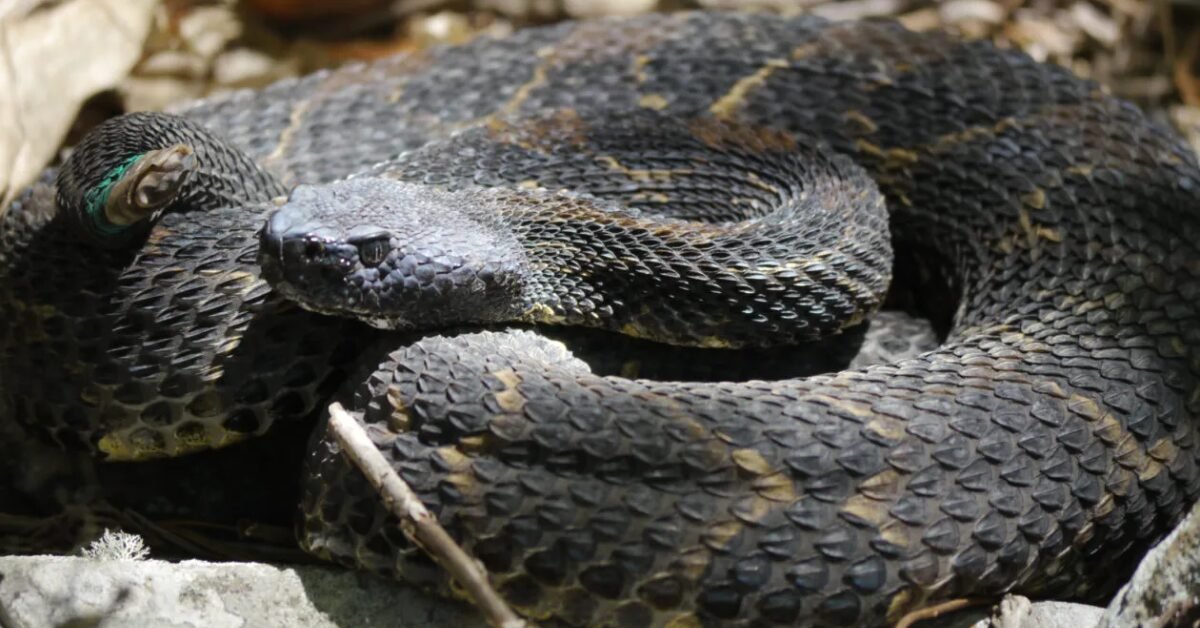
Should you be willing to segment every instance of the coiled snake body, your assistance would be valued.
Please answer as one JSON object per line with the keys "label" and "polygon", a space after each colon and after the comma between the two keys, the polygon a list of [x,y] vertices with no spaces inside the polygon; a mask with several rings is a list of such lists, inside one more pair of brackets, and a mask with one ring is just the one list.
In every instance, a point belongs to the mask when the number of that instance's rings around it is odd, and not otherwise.
{"label": "coiled snake body", "polygon": [[[369,364],[351,403],[381,448],[520,612],[546,621],[639,625],[877,624],[933,600],[1014,590],[1046,596],[1099,596],[1110,587],[1099,568],[1135,555],[1181,516],[1198,495],[1196,416],[1200,415],[1200,170],[1185,145],[1137,111],[1065,71],[986,45],[911,33],[892,23],[705,13],[562,24],[287,82],[206,102],[181,112],[193,125],[144,115],[105,127],[86,140],[58,178],[60,213],[48,178],[11,207],[0,226],[0,391],[18,417],[65,440],[121,458],[174,454],[223,444],[308,413],[329,396],[364,345],[391,341],[343,319],[310,314],[287,301],[392,327],[517,320],[599,326],[691,346],[760,345],[796,341],[854,325],[878,306],[891,269],[881,221],[881,198],[890,214],[890,236],[919,266],[945,269],[958,300],[947,339],[937,349],[902,361],[807,378],[742,383],[675,383],[596,376],[556,344],[527,331],[428,337]],[[314,553],[445,588],[330,445],[316,440],[306,481],[302,542]],[[155,171],[141,197],[110,183],[147,153],[186,144],[186,152],[153,152],[151,165],[187,162],[196,174],[182,184]],[[103,223],[97,208],[129,201],[157,218],[139,227]],[[297,182],[299,187],[259,234],[269,206],[262,203]],[[739,246],[720,239],[739,229],[753,236]]]}

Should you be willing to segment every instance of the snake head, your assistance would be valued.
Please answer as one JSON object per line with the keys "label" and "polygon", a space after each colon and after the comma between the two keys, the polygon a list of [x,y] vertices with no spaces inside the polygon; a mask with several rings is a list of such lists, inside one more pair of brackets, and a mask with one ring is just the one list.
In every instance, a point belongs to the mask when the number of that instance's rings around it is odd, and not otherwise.
{"label": "snake head", "polygon": [[396,329],[511,320],[518,309],[523,282],[524,252],[511,235],[480,217],[487,195],[479,191],[452,191],[376,178],[356,178],[325,185],[299,185],[269,218],[260,235],[259,259],[265,277],[275,289],[305,308],[320,313],[354,317],[380,328]]}

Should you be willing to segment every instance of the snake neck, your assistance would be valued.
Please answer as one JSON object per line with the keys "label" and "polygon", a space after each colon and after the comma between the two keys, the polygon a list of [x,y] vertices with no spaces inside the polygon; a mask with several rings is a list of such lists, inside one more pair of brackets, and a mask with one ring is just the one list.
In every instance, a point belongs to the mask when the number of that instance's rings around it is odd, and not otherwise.
{"label": "snake neck", "polygon": [[598,120],[586,126],[565,123],[558,116],[538,117],[511,127],[480,126],[401,156],[347,182],[297,189],[266,228],[260,252],[267,278],[290,298],[324,314],[350,315],[386,328],[515,322],[594,327],[674,345],[706,347],[742,347],[792,344],[832,335],[857,324],[879,307],[890,278],[891,254],[884,197],[862,169],[810,142],[783,132],[704,118],[681,120],[647,113]]}
{"label": "snake neck", "polygon": [[221,207],[246,205],[267,200],[286,192],[284,186],[245,154],[205,128],[184,118],[164,113],[140,112],[117,117],[97,127],[76,147],[59,172],[56,183],[58,204],[76,233],[89,243],[105,248],[125,247],[147,232],[155,217],[166,211],[202,211]]}
{"label": "snake neck", "polygon": [[[594,327],[670,344],[703,347],[738,347],[797,342],[834,333],[857,322],[856,315],[876,309],[887,281],[886,223],[882,199],[869,187],[848,196],[816,177],[799,194],[780,196],[779,206],[763,216],[730,224],[664,219],[596,197],[539,189],[483,188],[448,189],[381,178],[356,178],[327,185],[297,187],[284,205],[274,213],[261,234],[259,254],[265,278],[286,297],[319,314],[350,315],[381,328],[433,328],[459,324],[519,322]],[[864,192],[870,202],[855,215],[880,235],[847,250],[840,233],[870,233],[872,229],[832,229],[821,221],[844,213],[830,208],[858,201]],[[797,245],[796,232],[821,232],[810,244]],[[692,308],[700,299],[702,317],[687,317],[681,308]]]}
{"label": "snake neck", "polygon": [[493,197],[482,190],[456,191],[377,178],[354,178],[325,185],[299,185],[291,193],[286,203],[272,214],[260,234],[259,259],[264,276],[278,292],[313,312],[352,316],[376,327],[395,329],[426,329],[458,324],[516,321],[529,271],[523,247],[502,226],[504,219]]}
{"label": "snake neck", "polygon": [[[764,216],[723,223],[669,219],[623,207],[605,199],[549,194],[507,204],[516,208],[509,227],[524,245],[530,271],[525,287],[521,322],[602,328],[628,336],[680,346],[714,348],[765,347],[801,343],[834,335],[856,325],[878,308],[889,279],[890,246],[886,238],[886,216],[881,198],[870,188],[858,211],[849,211],[859,192],[852,177],[847,184],[851,194],[817,179],[806,181],[803,189],[781,191]],[[847,232],[859,233],[858,247],[850,247],[839,234]],[[854,230],[839,225],[845,217],[864,223]],[[808,242],[796,242],[798,232],[813,234]],[[527,207],[531,201],[546,207]]]}

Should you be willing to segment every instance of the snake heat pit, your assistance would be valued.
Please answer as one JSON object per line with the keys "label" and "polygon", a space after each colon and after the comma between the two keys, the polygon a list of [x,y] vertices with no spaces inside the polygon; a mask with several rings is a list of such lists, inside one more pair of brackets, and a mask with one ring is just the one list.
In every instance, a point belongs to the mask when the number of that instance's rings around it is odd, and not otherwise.
{"label": "snake heat pit", "polygon": [[[1175,523],[1200,494],[1200,313],[1200,167],[1181,139],[1093,84],[1014,52],[880,22],[832,23],[810,17],[688,13],[560,24],[340,69],[196,103],[171,114],[131,114],[103,124],[14,204],[0,222],[0,394],[19,420],[58,441],[118,460],[171,456],[230,444],[318,413],[345,383],[345,400],[384,453],[519,612],[546,624],[673,625],[877,625],[938,600],[1016,592],[1045,597],[1096,598],[1110,592],[1121,569]],[[603,376],[542,334],[508,325],[587,327],[712,352],[797,345],[861,328],[889,295],[904,285],[918,310],[950,293],[941,342],[933,349],[879,364],[805,377],[706,383]],[[318,432],[304,481],[301,542],[311,553],[447,592],[445,577],[405,540],[364,481]]]}

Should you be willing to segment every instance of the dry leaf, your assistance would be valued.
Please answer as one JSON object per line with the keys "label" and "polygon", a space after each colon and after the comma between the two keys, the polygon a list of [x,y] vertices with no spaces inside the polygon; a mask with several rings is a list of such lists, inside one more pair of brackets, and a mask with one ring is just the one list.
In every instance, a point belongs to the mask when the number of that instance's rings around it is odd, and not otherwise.
{"label": "dry leaf", "polygon": [[143,44],[152,26],[157,0],[72,0],[24,15],[12,14],[0,23],[0,85],[5,85],[6,97],[0,101],[0,207],[6,207],[18,191],[31,182],[53,157],[84,101],[94,94],[112,88],[125,77],[141,55]]}

